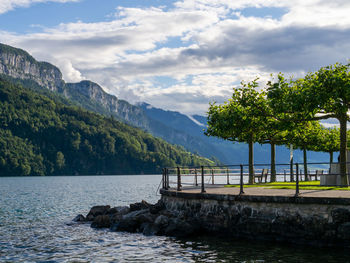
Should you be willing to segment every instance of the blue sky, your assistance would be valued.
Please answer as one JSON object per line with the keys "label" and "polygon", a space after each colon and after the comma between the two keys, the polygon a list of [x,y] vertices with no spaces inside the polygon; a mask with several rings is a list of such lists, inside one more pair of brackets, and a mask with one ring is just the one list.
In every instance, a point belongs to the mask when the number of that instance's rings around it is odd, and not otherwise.
{"label": "blue sky", "polygon": [[171,1],[149,0],[145,1],[125,0],[0,0],[0,42],[24,49],[40,61],[47,61],[58,66],[67,82],[75,82],[86,79],[97,82],[108,92],[133,103],[144,101],[160,108],[180,111],[187,114],[204,114],[208,107],[210,101],[222,102],[228,99],[234,87],[242,80],[249,81],[259,76],[262,89],[272,73],[282,72],[287,75],[298,76],[336,62],[345,62],[349,59],[350,45],[350,5],[348,0],[327,1],[323,0],[297,0],[293,1],[261,0],[197,0]]}

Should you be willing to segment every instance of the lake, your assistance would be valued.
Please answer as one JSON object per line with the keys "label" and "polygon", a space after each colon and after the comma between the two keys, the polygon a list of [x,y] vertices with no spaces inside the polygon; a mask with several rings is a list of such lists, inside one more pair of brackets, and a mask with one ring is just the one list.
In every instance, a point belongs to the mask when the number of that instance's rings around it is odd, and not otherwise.
{"label": "lake", "polygon": [[292,246],[281,244],[217,238],[213,237],[195,237],[188,239],[181,239],[153,236],[149,237],[138,234],[123,233],[92,229],[88,224],[70,226],[66,225],[79,213],[86,215],[91,207],[95,205],[103,205],[120,206],[143,200],[154,203],[161,197],[156,194],[161,179],[161,175],[141,175],[139,176],[75,176],[45,177],[0,177],[0,262],[174,262],[350,262],[350,254],[347,249],[316,248]]}

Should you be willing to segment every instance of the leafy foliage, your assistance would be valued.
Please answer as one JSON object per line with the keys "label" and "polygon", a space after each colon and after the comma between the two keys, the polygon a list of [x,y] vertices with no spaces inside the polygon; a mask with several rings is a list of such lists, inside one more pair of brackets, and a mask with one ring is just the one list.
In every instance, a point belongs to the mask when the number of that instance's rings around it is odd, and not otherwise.
{"label": "leafy foliage", "polygon": [[71,174],[124,174],[159,173],[162,167],[166,166],[187,165],[209,165],[214,163],[210,160],[191,154],[178,147],[171,145],[160,139],[155,138],[145,132],[122,123],[114,119],[91,113],[80,108],[66,105],[51,98],[14,84],[0,78],[0,175],[48,175]]}
{"label": "leafy foliage", "polygon": [[277,82],[270,85],[268,96],[271,102],[273,109],[278,113],[287,115],[286,117],[295,121],[307,121],[334,118],[338,119],[340,126],[340,172],[342,176],[342,185],[348,185],[347,168],[346,164],[347,158],[347,121],[350,119],[347,113],[350,108],[350,64],[344,65],[337,63],[337,64],[321,68],[318,71],[307,74],[303,79],[286,81],[280,74]]}
{"label": "leafy foliage", "polygon": [[253,143],[258,142],[266,129],[266,117],[261,114],[262,111],[267,111],[267,105],[264,93],[256,90],[258,84],[256,80],[246,84],[242,83],[242,88],[234,89],[232,97],[229,101],[222,105],[218,105],[214,103],[210,105],[208,113],[208,127],[205,134],[209,136],[215,136],[226,140],[249,143],[249,183],[254,184],[253,153]]}

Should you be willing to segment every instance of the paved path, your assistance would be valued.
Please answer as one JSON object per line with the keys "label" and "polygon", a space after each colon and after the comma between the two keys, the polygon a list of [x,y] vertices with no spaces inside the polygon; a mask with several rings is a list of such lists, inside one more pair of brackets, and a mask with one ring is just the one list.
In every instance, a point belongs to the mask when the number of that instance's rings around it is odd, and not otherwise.
{"label": "paved path", "polygon": [[[271,189],[260,187],[255,187],[253,188],[244,188],[244,194],[251,196],[276,196],[293,197],[295,194],[295,190],[289,189]],[[333,198],[350,198],[350,190],[300,190],[300,197]],[[206,190],[206,194],[212,194],[233,195],[238,195],[240,189],[235,187],[212,186],[208,186],[205,190]],[[186,193],[200,193],[201,191],[200,187],[190,187],[186,188],[184,187],[181,192]],[[171,189],[172,191],[176,191],[176,189]]]}

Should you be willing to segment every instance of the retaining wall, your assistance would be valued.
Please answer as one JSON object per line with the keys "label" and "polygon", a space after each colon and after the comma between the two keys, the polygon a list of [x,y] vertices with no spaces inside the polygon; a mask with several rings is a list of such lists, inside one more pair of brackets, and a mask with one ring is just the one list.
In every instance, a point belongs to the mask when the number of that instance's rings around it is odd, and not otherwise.
{"label": "retaining wall", "polygon": [[209,194],[197,194],[187,193],[165,190],[161,190],[162,200],[168,210],[180,213],[189,221],[195,220],[203,231],[213,234],[264,240],[283,241],[302,244],[350,246],[350,200],[339,198],[317,198],[266,196],[240,196]]}

